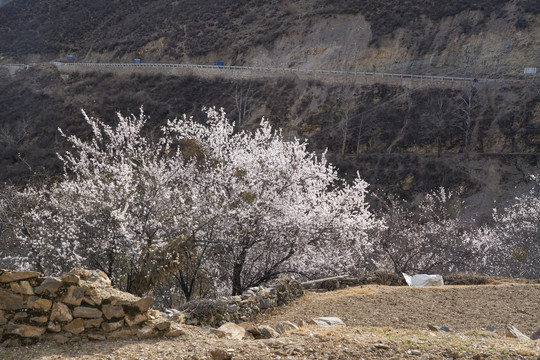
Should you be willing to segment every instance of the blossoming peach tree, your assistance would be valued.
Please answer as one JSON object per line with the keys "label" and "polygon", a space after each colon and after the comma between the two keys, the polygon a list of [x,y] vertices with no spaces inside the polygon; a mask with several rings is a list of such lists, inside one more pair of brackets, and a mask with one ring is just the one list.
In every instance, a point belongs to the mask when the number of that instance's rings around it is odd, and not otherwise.
{"label": "blossoming peach tree", "polygon": [[467,224],[461,213],[464,206],[461,190],[449,190],[441,187],[424,194],[416,203],[410,202],[394,197],[388,199],[388,208],[378,215],[384,225],[373,230],[372,239],[375,251],[373,259],[378,268],[391,268],[396,273],[400,274],[404,272],[415,273],[448,273],[454,271],[466,271],[477,262],[482,251],[481,247],[485,244],[479,240],[489,240],[471,236],[471,224]]}
{"label": "blossoming peach tree", "polygon": [[[358,177],[350,184],[340,179],[335,168],[322,157],[308,151],[306,141],[287,141],[263,119],[256,131],[235,131],[222,110],[206,109],[206,122],[201,124],[186,116],[168,121],[156,140],[144,136],[146,117],[143,113],[126,117],[118,114],[118,124],[113,127],[84,114],[86,121],[93,130],[89,141],[62,134],[73,146],[73,151],[60,156],[65,168],[63,180],[49,186],[28,188],[21,195],[35,205],[23,215],[16,232],[21,251],[13,260],[22,268],[34,268],[53,275],[79,265],[102,269],[121,287],[138,294],[149,290],[169,273],[180,272],[186,274],[186,261],[212,277],[214,284],[235,294],[284,272],[295,272],[305,275],[323,273],[334,274],[359,266],[372,246],[365,232],[376,224],[366,204],[367,184]],[[199,273],[191,268],[189,281],[194,281]]]}
{"label": "blossoming peach tree", "polygon": [[490,245],[485,249],[488,255],[487,260],[491,272],[509,276],[535,278],[540,278],[540,175],[531,175],[530,179],[533,185],[529,190],[514,199],[513,203],[501,211],[494,213],[495,226],[489,229],[484,229],[480,236],[488,238],[482,242]]}

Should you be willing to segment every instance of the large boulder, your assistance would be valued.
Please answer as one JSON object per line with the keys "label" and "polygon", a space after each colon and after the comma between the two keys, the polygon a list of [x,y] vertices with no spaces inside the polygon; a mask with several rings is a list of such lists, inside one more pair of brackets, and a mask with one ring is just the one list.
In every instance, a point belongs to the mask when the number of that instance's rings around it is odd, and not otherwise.
{"label": "large boulder", "polygon": [[258,326],[257,329],[260,334],[261,338],[266,339],[277,338],[281,335],[278,332],[271,327],[270,326],[262,325],[263,326]]}

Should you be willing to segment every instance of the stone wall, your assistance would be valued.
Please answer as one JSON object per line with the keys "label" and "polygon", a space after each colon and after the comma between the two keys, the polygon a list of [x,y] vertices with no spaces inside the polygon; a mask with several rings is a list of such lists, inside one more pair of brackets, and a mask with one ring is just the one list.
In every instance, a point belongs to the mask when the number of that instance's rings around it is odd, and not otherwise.
{"label": "stone wall", "polygon": [[161,336],[178,336],[183,333],[179,325],[160,316],[159,312],[150,309],[152,297],[140,298],[113,288],[107,276],[103,272],[80,269],[76,269],[59,277],[41,277],[39,272],[27,271],[9,271],[0,269],[0,344],[4,346],[13,346],[23,344],[30,344],[40,341],[52,340],[61,343],[85,340],[102,340],[134,337],[145,338]]}
{"label": "stone wall", "polygon": [[206,300],[208,299],[190,301],[183,306],[181,310],[187,324],[218,327],[228,322],[232,322],[239,323],[251,320],[259,314],[271,311],[277,307],[285,305],[304,294],[303,286],[297,281],[284,277],[277,280],[271,285],[255,287],[248,290],[241,295],[229,297],[225,297],[220,300]]}

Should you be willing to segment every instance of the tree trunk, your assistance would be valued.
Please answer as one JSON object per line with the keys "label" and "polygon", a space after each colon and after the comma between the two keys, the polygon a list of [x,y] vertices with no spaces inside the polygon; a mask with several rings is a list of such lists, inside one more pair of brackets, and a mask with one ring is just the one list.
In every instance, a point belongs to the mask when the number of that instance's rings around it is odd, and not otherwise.
{"label": "tree trunk", "polygon": [[242,279],[242,272],[246,257],[247,257],[247,249],[243,248],[239,256],[235,261],[233,268],[232,279],[232,295],[239,295],[243,292]]}
{"label": "tree trunk", "polygon": [[241,275],[243,268],[243,264],[237,263],[235,263],[233,268],[232,281],[232,295],[240,295],[242,292]]}

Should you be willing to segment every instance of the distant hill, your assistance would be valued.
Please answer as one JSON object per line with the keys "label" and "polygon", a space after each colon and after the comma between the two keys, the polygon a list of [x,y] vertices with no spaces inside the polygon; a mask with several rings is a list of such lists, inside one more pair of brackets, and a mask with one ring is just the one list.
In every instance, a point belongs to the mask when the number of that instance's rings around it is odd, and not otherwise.
{"label": "distant hill", "polygon": [[199,0],[161,0],[145,1],[123,0],[14,0],[0,11],[0,62],[34,62],[64,58],[65,54],[73,54],[78,61],[107,61],[130,60],[135,57],[148,61],[185,62],[212,62],[218,59],[230,64],[272,63],[289,66],[324,67],[332,66],[395,69],[409,71],[439,71],[449,70],[473,73],[506,69],[507,59],[514,58],[525,66],[525,59],[535,60],[534,53],[523,49],[538,50],[538,39],[509,38],[508,31],[516,31],[533,36],[539,26],[540,7],[536,0],[478,0],[442,1],[420,0],[391,1],[311,0],[237,0],[233,1]]}

